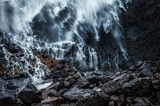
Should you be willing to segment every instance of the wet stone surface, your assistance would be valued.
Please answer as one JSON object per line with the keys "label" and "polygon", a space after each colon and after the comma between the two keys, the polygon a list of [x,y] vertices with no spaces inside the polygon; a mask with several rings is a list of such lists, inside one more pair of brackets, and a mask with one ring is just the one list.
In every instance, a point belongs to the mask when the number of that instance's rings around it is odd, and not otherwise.
{"label": "wet stone surface", "polygon": [[[43,53],[39,52],[33,50],[35,54],[42,63],[45,64],[48,70],[45,74],[46,75],[44,79],[46,81],[40,85],[36,86],[31,83],[29,76],[18,67],[14,66],[13,65],[14,69],[6,65],[10,63],[12,67],[11,61],[7,61],[4,54],[4,47],[11,55],[10,60],[15,60],[15,62],[19,62],[21,56],[23,56],[23,50],[17,46],[8,42],[7,38],[3,37],[3,33],[0,32],[0,106],[159,106],[160,104],[160,42],[159,38],[160,33],[159,29],[160,17],[159,13],[160,5],[160,0],[133,0],[133,4],[130,4],[128,11],[124,14],[124,21],[123,25],[126,36],[126,40],[128,51],[128,60],[126,63],[120,64],[120,67],[115,69],[110,70],[109,64],[104,64],[104,69],[95,71],[91,70],[87,70],[83,68],[74,68],[70,61],[63,61],[57,60],[48,56]],[[35,66],[35,60],[28,60],[32,66]],[[30,73],[34,73],[31,67]]]}

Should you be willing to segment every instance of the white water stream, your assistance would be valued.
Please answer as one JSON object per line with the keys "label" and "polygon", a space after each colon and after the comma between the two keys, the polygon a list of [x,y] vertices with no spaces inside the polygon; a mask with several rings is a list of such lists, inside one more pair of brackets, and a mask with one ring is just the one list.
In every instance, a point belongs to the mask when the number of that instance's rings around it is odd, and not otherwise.
{"label": "white water stream", "polygon": [[[13,43],[19,46],[24,50],[25,54],[24,56],[20,58],[18,62],[10,60],[11,55],[4,47],[4,51],[6,54],[6,58],[10,61],[8,62],[21,67],[21,69],[28,73],[28,74],[32,79],[34,83],[39,83],[42,81],[46,71],[48,70],[45,65],[41,63],[40,59],[33,53],[32,49],[37,49],[38,51],[47,50],[45,51],[53,57],[60,59],[64,59],[66,54],[74,45],[76,48],[76,52],[72,58],[76,61],[78,61],[85,67],[90,67],[96,69],[98,68],[98,59],[97,52],[94,47],[97,45],[90,46],[89,44],[87,48],[89,59],[89,66],[87,65],[86,60],[86,56],[84,51],[84,47],[86,43],[85,39],[94,39],[93,42],[99,42],[99,28],[103,27],[105,32],[109,32],[113,26],[118,26],[116,30],[111,33],[117,42],[121,51],[125,55],[126,52],[122,44],[121,40],[122,34],[120,29],[118,29],[121,25],[120,24],[119,13],[120,15],[121,10],[125,10],[125,5],[129,0],[0,0],[0,32],[6,32],[9,37]],[[87,38],[84,32],[88,30],[92,32],[91,38]],[[35,63],[36,63],[34,67],[27,61],[35,58]],[[34,71],[34,73],[30,74],[30,66]],[[40,22],[42,24],[36,24]],[[23,62],[25,64],[20,64]]]}

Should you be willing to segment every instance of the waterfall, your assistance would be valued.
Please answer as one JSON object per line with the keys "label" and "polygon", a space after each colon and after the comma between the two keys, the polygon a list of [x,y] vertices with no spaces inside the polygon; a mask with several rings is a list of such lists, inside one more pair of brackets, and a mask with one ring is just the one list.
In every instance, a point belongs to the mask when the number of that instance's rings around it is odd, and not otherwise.
{"label": "waterfall", "polygon": [[[12,55],[3,47],[3,51],[6,55],[7,61],[8,59],[8,64],[12,64],[18,66],[29,75],[32,79],[34,83],[40,83],[45,75],[47,68],[33,52],[33,48],[39,51],[45,51],[49,55],[57,59],[61,60],[65,59],[69,59],[73,61],[77,61],[84,67],[94,68],[96,71],[98,68],[98,53],[99,49],[97,45],[101,40],[101,36],[99,30],[103,27],[105,33],[111,32],[113,37],[115,40],[124,57],[126,56],[126,51],[122,41],[123,34],[119,16],[120,12],[125,9],[125,5],[127,4],[128,0],[0,0],[0,31],[4,33],[10,40],[14,44],[20,47],[23,51],[25,55],[19,58],[19,60],[15,62],[15,61],[10,59]],[[29,61],[35,59],[35,66],[32,66]],[[69,51],[75,52],[70,56],[66,56]],[[34,73],[31,73],[30,70],[34,70]]]}

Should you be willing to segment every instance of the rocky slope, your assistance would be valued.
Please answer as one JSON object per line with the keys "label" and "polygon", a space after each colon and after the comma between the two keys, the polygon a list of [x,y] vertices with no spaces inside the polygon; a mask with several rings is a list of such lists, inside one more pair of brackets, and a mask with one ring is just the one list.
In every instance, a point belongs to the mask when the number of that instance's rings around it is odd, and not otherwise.
{"label": "rocky slope", "polygon": [[[6,78],[2,77],[0,80],[0,105],[3,106],[158,106],[160,103],[160,65],[160,61],[153,62],[151,61],[137,61],[137,62],[129,66],[127,70],[123,70],[119,69],[116,73],[110,73],[98,71],[94,72],[93,71],[89,72],[85,72],[79,70],[73,69],[70,65],[63,62],[59,62],[59,64],[51,63],[48,65],[52,65],[51,69],[54,69],[50,73],[50,78],[53,84],[48,87],[44,89],[38,90],[35,86],[31,84],[29,80],[25,80],[23,76],[15,78]],[[15,76],[19,76],[18,74]]]}
{"label": "rocky slope", "polygon": [[[46,82],[52,82],[52,84],[43,90],[43,84],[36,88],[28,78],[27,74],[17,67],[14,67],[14,70],[11,70],[10,67],[6,66],[7,62],[5,59],[5,56],[3,48],[6,48],[12,55],[11,59],[18,61],[18,58],[23,55],[23,51],[15,45],[10,43],[5,37],[3,33],[0,33],[0,106],[159,106],[160,104],[160,45],[160,30],[159,32],[160,15],[159,11],[160,7],[160,0],[133,0],[129,5],[128,11],[122,15],[123,19],[122,26],[123,24],[126,40],[126,44],[128,51],[128,60],[113,70],[109,70],[111,69],[107,65],[105,71],[98,71],[77,69],[68,61],[59,61],[52,58],[42,53],[35,51],[35,53],[42,63],[46,65],[50,71],[46,73]],[[34,61],[30,61],[33,65],[34,65]],[[41,87],[41,90],[37,89]]]}

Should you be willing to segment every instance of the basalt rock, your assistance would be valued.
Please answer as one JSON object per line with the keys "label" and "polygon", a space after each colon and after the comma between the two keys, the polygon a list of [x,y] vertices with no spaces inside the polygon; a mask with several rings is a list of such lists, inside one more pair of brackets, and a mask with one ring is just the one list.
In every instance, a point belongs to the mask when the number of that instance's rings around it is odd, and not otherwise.
{"label": "basalt rock", "polygon": [[131,105],[140,106],[151,106],[152,104],[150,100],[150,98],[146,97],[127,97],[127,105]]}
{"label": "basalt rock", "polygon": [[41,100],[41,92],[38,91],[35,86],[31,84],[32,85],[29,85],[22,89],[22,91],[18,94],[18,98],[25,103],[25,104],[30,105],[34,103],[39,103]]}
{"label": "basalt rock", "polygon": [[153,88],[152,85],[152,81],[150,79],[146,78],[137,78],[139,79],[135,79],[126,83],[122,86],[122,90],[123,94],[127,95],[128,96],[132,95],[135,96],[148,96],[152,95]]}
{"label": "basalt rock", "polygon": [[[121,23],[124,29],[124,33],[126,40],[126,44],[128,52],[128,61],[123,62],[122,64],[117,64],[116,68],[109,65],[117,61],[111,61],[111,63],[106,62],[101,67],[103,71],[99,70],[95,72],[90,68],[86,69],[81,67],[74,62],[71,64],[69,60],[57,60],[47,55],[43,52],[38,52],[33,49],[34,53],[46,67],[49,71],[47,74],[45,79],[51,79],[52,84],[44,89],[38,90],[34,85],[30,84],[30,82],[26,77],[25,73],[18,67],[13,66],[14,70],[13,69],[14,74],[12,74],[11,67],[7,69],[6,61],[15,60],[17,62],[19,62],[19,58],[24,55],[23,52],[24,52],[21,48],[10,42],[4,37],[5,33],[0,32],[0,97],[0,106],[57,106],[131,106],[148,106],[152,105],[159,106],[160,102],[160,35],[160,14],[160,0],[132,0],[128,7],[126,12],[124,12],[122,16],[123,22]],[[101,58],[101,62],[104,62],[107,57],[110,56],[107,52],[106,54],[107,49],[111,50],[108,45],[114,46],[115,41],[109,41],[111,36],[104,31],[100,32],[103,36],[100,38],[104,41],[98,43],[100,48],[102,44],[107,46],[101,48],[99,55],[104,55],[105,58]],[[6,60],[4,51],[3,50],[4,48],[13,55],[7,60]],[[35,59],[28,61],[34,67],[35,65]],[[111,55],[110,59],[110,60],[114,60]]]}
{"label": "basalt rock", "polygon": [[114,81],[110,81],[106,83],[105,83],[102,88],[103,89],[105,93],[109,94],[113,94],[117,92],[115,91],[118,91],[121,87],[122,86],[118,83]]}

